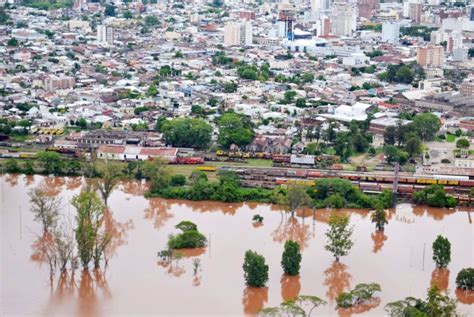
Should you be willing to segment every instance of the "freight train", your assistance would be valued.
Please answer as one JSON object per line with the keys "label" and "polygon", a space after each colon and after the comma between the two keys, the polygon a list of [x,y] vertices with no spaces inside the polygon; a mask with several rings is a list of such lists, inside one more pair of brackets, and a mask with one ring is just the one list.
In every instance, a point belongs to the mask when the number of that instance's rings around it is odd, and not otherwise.
{"label": "freight train", "polygon": [[[280,168],[244,168],[222,167],[220,169],[234,171],[239,177],[244,184],[260,183],[269,188],[281,185],[298,184],[308,186],[314,186],[317,180],[323,178],[339,178],[348,180],[366,187],[371,187],[374,183],[386,187],[394,182],[394,174],[375,172],[376,173],[358,172],[346,172],[331,170],[290,169]],[[399,188],[405,187],[414,189],[414,186],[423,186],[435,184],[446,186],[455,186],[467,188],[474,187],[474,180],[467,176],[447,175],[413,175],[407,176],[404,174],[398,177]]]}

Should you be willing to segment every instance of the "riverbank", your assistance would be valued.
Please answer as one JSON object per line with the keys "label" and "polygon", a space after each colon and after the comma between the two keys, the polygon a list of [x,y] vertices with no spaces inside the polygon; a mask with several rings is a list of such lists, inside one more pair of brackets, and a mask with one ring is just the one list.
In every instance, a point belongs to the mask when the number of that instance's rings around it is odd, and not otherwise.
{"label": "riverbank", "polygon": [[[44,175],[101,177],[98,167],[113,164],[120,170],[121,178],[128,179],[146,179],[151,183],[150,190],[146,193],[147,197],[159,197],[171,199],[186,199],[195,201],[208,200],[227,202],[242,202],[247,201],[269,203],[278,203],[275,196],[279,193],[285,194],[286,186],[271,189],[241,186],[239,178],[234,175],[221,178],[223,171],[216,169],[204,172],[197,171],[197,165],[165,165],[150,161],[142,162],[114,162],[97,161],[93,163],[77,159],[65,158],[56,152],[44,152],[41,156],[35,159],[28,159],[18,160],[14,159],[0,160],[0,171],[5,171],[11,173],[18,173]],[[389,208],[392,204],[392,193],[386,189],[380,194],[365,194],[359,189],[354,187],[350,181],[336,178],[319,179],[314,186],[308,186],[308,193],[312,199],[312,204],[317,208]],[[437,196],[433,199],[430,190],[424,195],[414,196],[415,202],[440,207],[454,207],[459,201],[447,195],[441,186],[435,192]],[[167,175],[147,175],[147,170],[158,169]],[[212,167],[218,167],[227,164],[212,162]],[[180,183],[173,182],[174,177],[181,177]],[[152,167],[157,163],[160,167]],[[468,205],[469,200],[465,200]]]}

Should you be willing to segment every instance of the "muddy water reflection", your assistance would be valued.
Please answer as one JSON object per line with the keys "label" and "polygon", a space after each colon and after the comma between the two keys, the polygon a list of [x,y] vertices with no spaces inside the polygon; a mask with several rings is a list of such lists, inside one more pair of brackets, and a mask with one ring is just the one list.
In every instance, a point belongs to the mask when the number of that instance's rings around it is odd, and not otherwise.
{"label": "muddy water reflection", "polygon": [[373,233],[372,232],[371,237],[373,241],[373,252],[375,253],[380,252],[385,242],[388,238],[384,233],[384,231],[377,231]]}
{"label": "muddy water reflection", "polygon": [[246,315],[254,315],[258,313],[262,308],[264,308],[268,300],[268,287],[257,288],[255,287],[246,287],[244,290],[243,299],[242,297],[243,310]]}
{"label": "muddy water reflection", "polygon": [[339,294],[350,289],[350,284],[352,276],[347,272],[348,268],[344,263],[334,261],[330,267],[324,271],[325,278],[324,283],[327,287],[326,295],[330,302],[334,302]]}
{"label": "muddy water reflection", "polygon": [[[314,311],[313,315],[382,315],[385,303],[410,296],[425,297],[428,286],[436,285],[458,298],[461,311],[465,314],[472,313],[473,294],[455,289],[455,276],[462,267],[472,267],[474,261],[472,252],[474,235],[470,211],[464,207],[461,212],[400,204],[388,213],[389,223],[383,233],[376,232],[368,211],[354,210],[337,211],[351,216],[355,243],[351,253],[338,263],[324,248],[326,241],[325,233],[331,211],[307,209],[297,213],[295,219],[284,214],[279,207],[259,204],[229,204],[213,202],[195,202],[144,198],[142,194],[147,186],[141,182],[122,182],[117,190],[112,193],[104,219],[106,229],[115,238],[107,251],[109,263],[105,272],[92,270],[58,273],[50,282],[47,237],[41,235],[41,227],[33,221],[27,194],[30,189],[43,183],[49,186],[49,191],[62,199],[64,216],[74,220],[74,208],[68,205],[71,199],[87,182],[81,178],[63,178],[17,175],[4,175],[0,180],[4,192],[1,198],[0,226],[2,293],[0,315],[58,315],[62,316],[159,315],[231,315],[254,314],[264,307],[277,306],[283,301],[304,294],[317,296],[331,303]],[[182,220],[194,221],[210,241],[208,248],[195,250],[182,250],[178,260],[163,262],[156,254],[165,247],[168,235],[176,230],[174,226]],[[337,295],[362,282],[377,282],[382,288],[379,301],[351,310],[336,311],[334,302]],[[244,287],[242,263],[246,249],[252,249],[264,255],[270,268],[267,288],[259,289]],[[284,242],[288,239],[297,240],[302,246],[303,258],[299,277],[283,277],[280,262]],[[439,233],[449,238],[452,246],[451,262],[447,270],[437,270],[432,262],[431,244]],[[263,226],[254,229],[252,218],[257,213],[264,217]],[[194,260],[199,260],[199,267],[195,270]]]}
{"label": "muddy water reflection", "polygon": [[281,280],[281,289],[282,301],[293,300],[299,296],[300,294],[301,287],[300,276],[294,276],[282,275]]}

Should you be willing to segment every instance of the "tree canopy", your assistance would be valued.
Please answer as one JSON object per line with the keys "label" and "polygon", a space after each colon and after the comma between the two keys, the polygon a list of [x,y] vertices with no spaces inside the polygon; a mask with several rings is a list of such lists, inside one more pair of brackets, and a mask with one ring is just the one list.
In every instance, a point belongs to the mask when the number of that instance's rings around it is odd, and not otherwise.
{"label": "tree canopy", "polygon": [[234,144],[242,148],[246,146],[251,143],[255,135],[252,124],[250,120],[244,116],[233,112],[227,112],[218,120],[218,124],[219,132],[218,141],[219,145],[226,149],[227,149],[233,144]]}
{"label": "tree canopy", "polygon": [[162,132],[167,143],[177,147],[186,147],[203,148],[207,147],[211,140],[212,128],[210,125],[201,119],[193,118],[179,118],[167,121],[162,124],[160,130]]}

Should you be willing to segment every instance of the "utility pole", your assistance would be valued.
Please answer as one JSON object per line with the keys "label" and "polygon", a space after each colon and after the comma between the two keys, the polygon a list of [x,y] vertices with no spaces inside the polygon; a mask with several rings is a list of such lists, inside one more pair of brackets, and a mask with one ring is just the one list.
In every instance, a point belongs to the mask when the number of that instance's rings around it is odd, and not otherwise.
{"label": "utility pole", "polygon": [[394,174],[392,190],[392,206],[394,206],[397,200],[398,190],[399,175],[400,167],[399,163],[397,162],[394,167]]}

